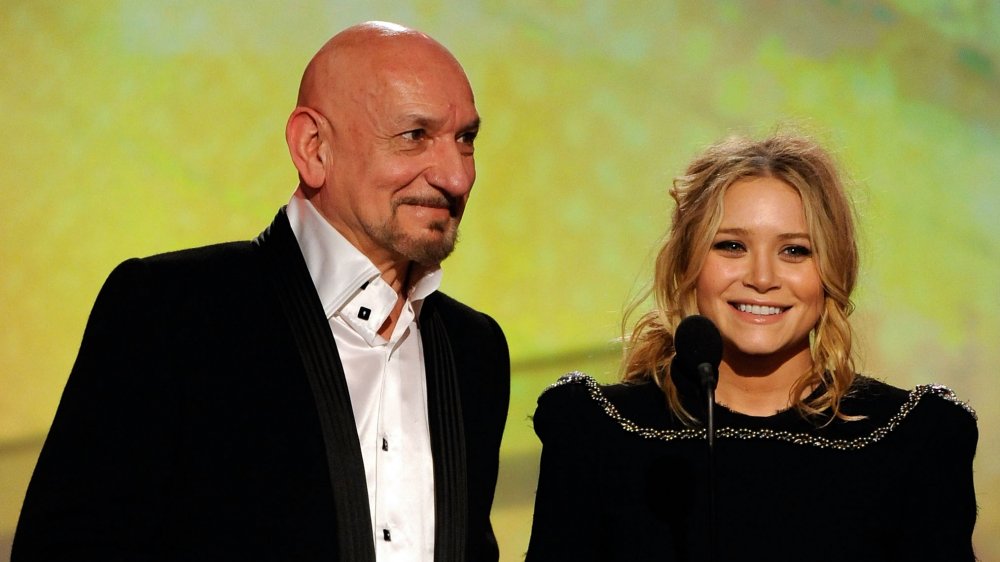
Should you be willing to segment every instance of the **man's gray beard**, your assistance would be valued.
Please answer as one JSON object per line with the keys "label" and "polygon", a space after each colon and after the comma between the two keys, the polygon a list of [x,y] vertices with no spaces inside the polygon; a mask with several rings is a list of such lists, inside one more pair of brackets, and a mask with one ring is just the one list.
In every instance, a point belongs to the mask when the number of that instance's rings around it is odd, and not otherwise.
{"label": "man's gray beard", "polygon": [[391,250],[409,260],[425,266],[433,266],[438,264],[451,254],[458,240],[458,231],[457,226],[451,227],[449,222],[433,223],[430,228],[444,234],[440,240],[421,240],[408,235],[400,231],[391,221],[376,225],[364,225],[368,235],[383,247]]}

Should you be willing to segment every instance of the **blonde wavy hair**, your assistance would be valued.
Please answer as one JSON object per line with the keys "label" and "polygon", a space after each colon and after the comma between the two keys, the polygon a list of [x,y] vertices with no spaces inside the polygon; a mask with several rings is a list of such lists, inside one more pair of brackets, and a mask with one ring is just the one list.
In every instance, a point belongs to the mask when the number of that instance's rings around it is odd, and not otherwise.
{"label": "blonde wavy hair", "polygon": [[[854,307],[850,297],[858,279],[859,260],[852,206],[831,155],[810,138],[791,134],[776,134],[760,140],[734,136],[710,147],[691,162],[683,175],[674,179],[670,194],[676,203],[670,229],[656,257],[653,285],[628,307],[621,328],[626,335],[629,320],[651,294],[656,307],[640,316],[625,343],[622,379],[629,382],[653,378],[665,393],[669,407],[689,426],[698,420],[683,408],[668,369],[675,352],[673,334],[681,319],[696,312],[696,281],[722,219],[724,193],[735,181],[763,177],[775,178],[794,188],[801,198],[825,297],[821,317],[809,335],[813,368],[798,379],[790,391],[791,404],[804,416],[852,419],[840,413],[840,404],[856,377],[852,353],[852,329],[848,319]],[[810,399],[802,398],[808,390],[822,384],[825,392]]]}

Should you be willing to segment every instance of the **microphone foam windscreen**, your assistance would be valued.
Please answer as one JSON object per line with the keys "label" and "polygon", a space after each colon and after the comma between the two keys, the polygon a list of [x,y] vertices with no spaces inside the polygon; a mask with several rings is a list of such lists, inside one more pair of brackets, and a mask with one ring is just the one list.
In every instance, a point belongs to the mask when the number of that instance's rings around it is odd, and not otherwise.
{"label": "microphone foam windscreen", "polygon": [[704,316],[698,315],[692,315],[683,319],[678,326],[674,336],[674,345],[677,357],[683,364],[693,366],[708,363],[717,369],[721,362],[723,347],[721,335],[719,331],[711,320]]}

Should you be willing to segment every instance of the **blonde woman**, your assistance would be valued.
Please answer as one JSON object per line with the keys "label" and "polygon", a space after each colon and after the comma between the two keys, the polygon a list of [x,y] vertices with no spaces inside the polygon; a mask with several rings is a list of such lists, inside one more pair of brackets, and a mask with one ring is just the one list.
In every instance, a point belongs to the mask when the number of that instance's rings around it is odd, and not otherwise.
{"label": "blonde woman", "polygon": [[[651,292],[656,306],[639,318],[628,340],[621,383],[604,387],[580,372],[565,376],[540,396],[534,422],[543,450],[528,562],[543,560],[837,560],[974,560],[971,538],[977,512],[971,471],[978,435],[975,413],[944,386],[926,385],[905,391],[856,373],[852,360],[851,297],[859,269],[852,208],[831,157],[819,146],[803,136],[777,135],[761,140],[731,138],[706,149],[674,183],[671,193],[676,202],[671,228],[657,258]],[[682,319],[697,313],[717,325],[723,342],[715,402],[714,478],[706,452],[705,399],[695,378],[670,367],[675,354],[673,334]]]}

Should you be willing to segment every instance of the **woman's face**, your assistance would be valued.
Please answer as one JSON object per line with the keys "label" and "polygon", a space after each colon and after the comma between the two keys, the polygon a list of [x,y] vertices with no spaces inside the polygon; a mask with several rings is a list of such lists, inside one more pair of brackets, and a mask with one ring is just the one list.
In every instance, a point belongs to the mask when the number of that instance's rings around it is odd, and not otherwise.
{"label": "woman's face", "polygon": [[740,180],[731,185],[724,196],[724,211],[721,223],[697,280],[696,293],[699,312],[713,320],[722,334],[727,363],[740,358],[777,354],[789,359],[809,360],[809,333],[819,320],[824,303],[824,292],[818,270],[800,196],[792,187],[775,178],[762,177]]}

